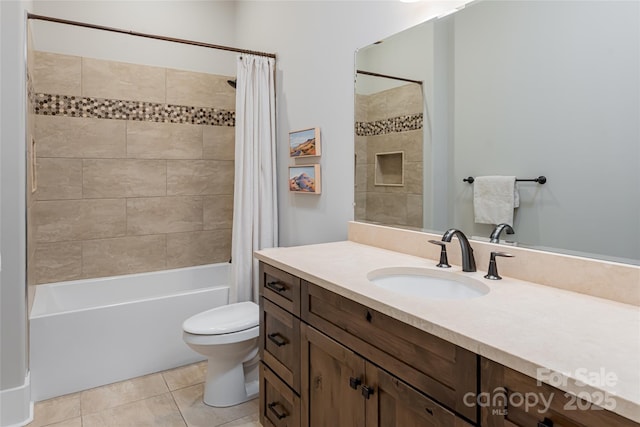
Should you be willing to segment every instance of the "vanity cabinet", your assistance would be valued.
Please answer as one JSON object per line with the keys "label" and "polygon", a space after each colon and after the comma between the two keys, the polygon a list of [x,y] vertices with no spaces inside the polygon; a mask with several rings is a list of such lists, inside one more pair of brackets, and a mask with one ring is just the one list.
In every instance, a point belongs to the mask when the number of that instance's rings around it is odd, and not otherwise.
{"label": "vanity cabinet", "polygon": [[[482,427],[639,427],[639,424],[549,385],[485,358],[481,358],[481,389],[484,395],[488,397],[486,404],[482,404]],[[593,396],[593,400],[602,402],[603,406],[609,403],[607,396]]]}
{"label": "vanity cabinet", "polygon": [[264,263],[260,263],[260,353],[262,361],[260,373],[260,419],[263,426],[346,427],[440,426],[464,427],[476,424],[478,417],[476,405],[463,405],[462,396],[468,392],[477,392],[478,357],[472,353],[434,336]]}
{"label": "vanity cabinet", "polygon": [[[640,427],[638,423],[601,408],[523,374],[485,358],[357,302],[261,262],[260,267],[260,421],[264,427],[402,427],[419,426],[464,427]],[[602,396],[603,406],[614,401]],[[595,403],[599,396],[591,396]]]}

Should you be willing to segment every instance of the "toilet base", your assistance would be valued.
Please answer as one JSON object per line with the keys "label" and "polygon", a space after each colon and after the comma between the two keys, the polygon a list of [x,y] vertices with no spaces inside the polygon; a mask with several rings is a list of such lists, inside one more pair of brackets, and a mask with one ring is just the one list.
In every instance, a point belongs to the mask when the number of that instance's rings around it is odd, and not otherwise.
{"label": "toilet base", "polygon": [[221,366],[220,360],[213,360],[213,364],[210,358],[207,368],[207,375],[204,392],[203,400],[206,405],[214,407],[225,407],[234,406],[256,398],[259,392],[259,388],[258,373],[259,363],[253,360],[230,367]]}

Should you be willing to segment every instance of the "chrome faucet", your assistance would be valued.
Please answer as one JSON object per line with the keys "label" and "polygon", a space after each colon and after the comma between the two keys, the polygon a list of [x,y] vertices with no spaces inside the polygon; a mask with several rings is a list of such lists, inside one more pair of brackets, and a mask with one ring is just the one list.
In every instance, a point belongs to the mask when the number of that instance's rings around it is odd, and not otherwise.
{"label": "chrome faucet", "polygon": [[461,247],[462,261],[462,271],[467,272],[476,272],[475,258],[474,260],[473,250],[467,238],[462,231],[452,228],[445,232],[441,240],[445,242],[451,242],[451,240],[454,235],[457,237]]}
{"label": "chrome faucet", "polygon": [[493,243],[499,243],[500,234],[501,234],[503,230],[506,230],[507,235],[508,234],[514,234],[514,230],[513,229],[509,224],[505,223],[501,223],[496,226],[492,232],[490,236],[490,242]]}

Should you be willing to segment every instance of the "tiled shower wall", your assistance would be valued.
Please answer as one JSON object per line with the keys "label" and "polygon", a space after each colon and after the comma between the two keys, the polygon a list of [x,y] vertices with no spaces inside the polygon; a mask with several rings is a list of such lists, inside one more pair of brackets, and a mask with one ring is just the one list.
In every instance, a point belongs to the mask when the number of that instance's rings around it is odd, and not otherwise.
{"label": "tiled shower wall", "polygon": [[229,261],[233,202],[235,92],[226,82],[230,77],[33,51],[31,69],[33,84],[33,136],[36,142],[36,167],[37,187],[28,221],[28,246],[35,249],[29,267],[29,283],[36,284],[167,269]]}
{"label": "tiled shower wall", "polygon": [[[423,99],[420,86],[416,84],[409,84],[369,95],[356,95],[356,118],[355,141],[356,164],[355,219],[388,224],[409,226],[423,228]],[[376,153],[404,151],[404,186],[385,186],[375,185],[375,161]]]}

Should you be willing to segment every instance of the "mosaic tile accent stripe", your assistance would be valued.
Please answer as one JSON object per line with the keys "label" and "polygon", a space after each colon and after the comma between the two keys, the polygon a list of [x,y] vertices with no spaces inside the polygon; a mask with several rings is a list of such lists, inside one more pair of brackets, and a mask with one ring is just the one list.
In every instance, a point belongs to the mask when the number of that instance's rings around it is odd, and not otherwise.
{"label": "mosaic tile accent stripe", "polygon": [[406,115],[370,122],[355,122],[355,131],[357,136],[371,136],[415,130],[421,129],[423,126],[423,116],[422,112],[417,114]]}
{"label": "mosaic tile accent stripe", "polygon": [[235,112],[223,109],[187,106],[145,102],[61,95],[39,93],[34,95],[32,100],[36,114],[43,115],[89,118],[161,122],[168,123],[185,123],[201,125],[228,126],[235,126]]}

